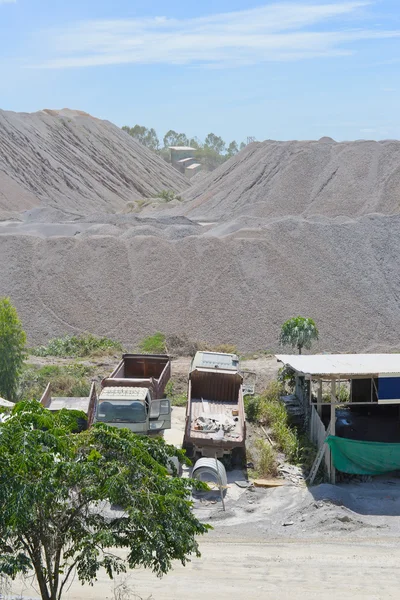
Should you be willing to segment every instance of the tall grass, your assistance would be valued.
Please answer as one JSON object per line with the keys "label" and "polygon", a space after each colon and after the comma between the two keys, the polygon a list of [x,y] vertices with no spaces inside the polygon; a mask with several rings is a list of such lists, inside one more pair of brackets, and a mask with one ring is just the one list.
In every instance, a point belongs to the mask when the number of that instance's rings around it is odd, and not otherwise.
{"label": "tall grass", "polygon": [[282,391],[282,385],[278,382],[272,382],[265,391],[261,395],[252,397],[246,397],[245,402],[246,415],[249,421],[257,422],[263,425],[267,425],[271,431],[271,436],[277,444],[278,448],[285,454],[287,459],[291,462],[298,463],[301,459],[302,450],[299,437],[297,431],[290,426],[286,408],[280,398]]}
{"label": "tall grass", "polygon": [[166,352],[166,336],[160,332],[156,332],[154,335],[146,337],[140,342],[139,347],[140,352],[144,353],[153,354],[151,353],[158,354]]}
{"label": "tall grass", "polygon": [[60,337],[51,339],[48,344],[31,349],[30,353],[36,356],[45,357],[49,356],[56,357],[73,357],[71,358],[100,356],[117,352],[121,352],[123,349],[121,343],[106,337],[98,337],[91,334],[76,335]]}

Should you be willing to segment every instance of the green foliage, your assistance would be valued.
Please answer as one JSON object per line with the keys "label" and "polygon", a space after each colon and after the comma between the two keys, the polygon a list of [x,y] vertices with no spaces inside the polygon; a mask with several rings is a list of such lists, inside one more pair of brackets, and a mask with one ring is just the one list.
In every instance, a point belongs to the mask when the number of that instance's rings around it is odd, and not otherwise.
{"label": "green foliage", "polygon": [[174,200],[181,201],[182,201],[182,197],[181,196],[176,194],[173,190],[163,190],[157,194],[156,197],[161,199],[168,203]]}
{"label": "green foliage", "polygon": [[74,363],[70,365],[50,365],[41,367],[37,367],[33,365],[25,365],[22,372],[19,385],[18,396],[18,400],[29,400],[34,399],[39,400],[49,382],[51,383],[52,393],[56,396],[78,397],[88,396],[90,391],[91,383],[90,377],[93,372],[92,368],[78,363]]}
{"label": "green foliage", "polygon": [[298,317],[294,317],[286,321],[282,326],[280,336],[280,342],[283,346],[288,345],[298,349],[300,355],[303,348],[310,349],[313,341],[318,339],[318,331],[314,321],[310,318],[306,318],[299,316]]}
{"label": "green foliage", "polygon": [[249,421],[257,422],[263,425],[268,425],[271,431],[271,436],[276,442],[279,448],[286,456],[289,461],[297,463],[301,460],[301,447],[298,434],[296,430],[290,426],[288,416],[285,405],[280,399],[282,388],[280,382],[271,382],[267,389],[260,396],[247,396],[245,399],[245,406],[246,416]]}
{"label": "green foliage", "polygon": [[293,393],[295,389],[295,371],[289,366],[286,365],[279,369],[278,374],[278,381],[283,387],[286,390],[290,393]]}
{"label": "green foliage", "polygon": [[[99,424],[82,433],[71,434],[76,428],[76,417],[64,410],[53,414],[34,401],[17,403],[9,420],[0,425],[0,573],[14,578],[19,574],[34,570],[42,600],[60,600],[73,571],[82,583],[93,583],[100,568],[104,568],[109,577],[139,566],[149,568],[159,575],[167,573],[176,559],[185,565],[191,555],[200,556],[196,536],[205,533],[209,527],[199,522],[191,511],[192,503],[189,499],[192,489],[205,489],[204,484],[189,479],[169,476],[167,469],[171,457],[176,456],[180,462],[187,462],[183,451],[165,444],[163,440],[137,436],[128,430]],[[125,550],[123,558],[112,552],[114,548]],[[110,506],[119,506],[119,511],[111,511]]]}
{"label": "green foliage", "polygon": [[60,357],[82,357],[99,356],[123,351],[122,344],[106,337],[98,337],[91,334],[83,334],[78,336],[72,335],[53,339],[45,346],[40,346],[31,350],[32,355],[45,357],[49,356]]}
{"label": "green foliage", "polygon": [[147,354],[160,354],[165,353],[166,349],[165,343],[166,341],[166,336],[160,332],[156,332],[154,335],[146,337],[140,342],[139,347],[140,352]]}
{"label": "green foliage", "polygon": [[166,384],[165,390],[165,394],[170,401],[172,406],[183,407],[187,405],[188,398],[186,393],[177,393],[175,390],[175,385],[172,379]]}
{"label": "green foliage", "polygon": [[159,147],[159,140],[157,136],[156,132],[153,128],[149,129],[143,126],[137,125],[131,128],[128,126],[123,126],[122,129],[127,133],[134,138],[140,143],[150,149],[156,151]]}
{"label": "green foliage", "polygon": [[275,477],[278,473],[276,460],[276,456],[275,452],[270,443],[263,439],[258,439],[255,443],[256,450],[258,455],[257,460],[257,475],[260,477]]}
{"label": "green foliage", "polygon": [[19,318],[16,310],[8,298],[0,298],[0,395],[9,400],[15,400],[19,380],[22,370],[25,357],[25,353],[26,335],[22,328],[22,324]]}
{"label": "green foliage", "polygon": [[222,154],[224,152],[225,148],[225,143],[223,139],[219,136],[218,136],[213,133],[209,133],[206,137],[205,139],[204,146],[212,150],[218,154]]}
{"label": "green foliage", "polygon": [[232,141],[229,145],[227,149],[227,157],[231,158],[232,156],[236,155],[239,151],[238,145],[236,141]]}

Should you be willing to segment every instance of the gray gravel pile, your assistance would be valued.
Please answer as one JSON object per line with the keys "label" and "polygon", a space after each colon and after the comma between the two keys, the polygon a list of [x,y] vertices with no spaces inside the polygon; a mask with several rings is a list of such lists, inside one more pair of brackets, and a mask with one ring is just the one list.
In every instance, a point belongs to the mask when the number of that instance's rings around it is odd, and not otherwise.
{"label": "gray gravel pile", "polygon": [[110,336],[131,344],[158,330],[171,334],[187,334],[190,338],[214,343],[233,342],[242,350],[266,349],[276,350],[279,330],[283,321],[296,314],[313,316],[320,328],[319,351],[366,351],[398,349],[400,324],[400,281],[398,271],[400,256],[400,217],[367,216],[345,222],[326,219],[312,221],[298,218],[276,220],[258,231],[236,232],[224,237],[200,235],[197,225],[183,237],[172,238],[173,225],[162,226],[158,223],[138,225],[140,234],[135,236],[135,225],[129,228],[108,224],[107,229],[81,230],[84,226],[98,227],[88,223],[60,224],[76,228],[71,232],[51,229],[43,233],[43,226],[36,225],[41,234],[20,235],[1,225],[0,295],[9,295],[17,305],[32,343],[40,343],[53,336],[84,331]]}
{"label": "gray gravel pile", "polygon": [[196,219],[227,220],[238,216],[267,218],[294,215],[358,216],[371,213],[396,214],[400,212],[400,142],[391,140],[379,142],[373,141],[361,141],[337,143],[329,138],[323,138],[318,141],[292,141],[286,142],[268,141],[250,144],[241,152],[187,190],[184,196],[187,201],[182,213]]}
{"label": "gray gravel pile", "polygon": [[99,120],[79,111],[64,110],[60,111],[46,110],[31,114],[0,111],[0,211],[20,212],[41,205],[51,206],[69,214],[70,219],[77,215],[88,214],[98,211],[110,212],[124,209],[126,202],[152,196],[165,189],[181,192],[187,185],[185,178],[158,156],[138,143],[134,139],[110,122]]}

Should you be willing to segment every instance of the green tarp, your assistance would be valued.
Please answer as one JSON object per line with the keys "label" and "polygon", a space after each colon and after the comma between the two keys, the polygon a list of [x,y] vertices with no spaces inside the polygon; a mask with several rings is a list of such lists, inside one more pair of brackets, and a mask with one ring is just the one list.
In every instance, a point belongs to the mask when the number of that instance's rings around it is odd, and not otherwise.
{"label": "green tarp", "polygon": [[331,450],[333,462],[336,469],[345,473],[364,475],[377,475],[393,471],[400,470],[400,443],[392,443],[370,442],[347,439],[334,436],[328,436],[327,443]]}

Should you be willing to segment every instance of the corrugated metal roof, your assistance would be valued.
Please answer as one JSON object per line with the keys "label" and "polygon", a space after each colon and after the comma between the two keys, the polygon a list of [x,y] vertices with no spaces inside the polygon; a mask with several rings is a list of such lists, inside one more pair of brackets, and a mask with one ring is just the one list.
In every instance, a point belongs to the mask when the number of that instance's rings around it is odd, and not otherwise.
{"label": "corrugated metal roof", "polygon": [[198,351],[195,356],[192,363],[192,370],[199,368],[205,368],[220,369],[232,371],[238,371],[239,367],[239,361],[238,356],[234,354],[230,354],[210,352],[206,352]]}
{"label": "corrugated metal roof", "polygon": [[193,157],[186,157],[188,158],[181,159],[177,161],[178,165],[180,163],[185,163],[196,159]]}
{"label": "corrugated metal roof", "polygon": [[400,354],[327,354],[323,355],[276,355],[277,360],[288,365],[298,372],[309,375],[349,375],[367,375],[394,374],[396,375],[400,373]]}
{"label": "corrugated metal roof", "polygon": [[195,163],[185,168],[188,170],[193,170],[198,168],[202,166],[201,165],[200,163]]}
{"label": "corrugated metal roof", "polygon": [[99,401],[106,400],[145,400],[146,396],[148,392],[148,388],[133,387],[125,386],[118,387],[118,386],[104,387],[99,397]]}

